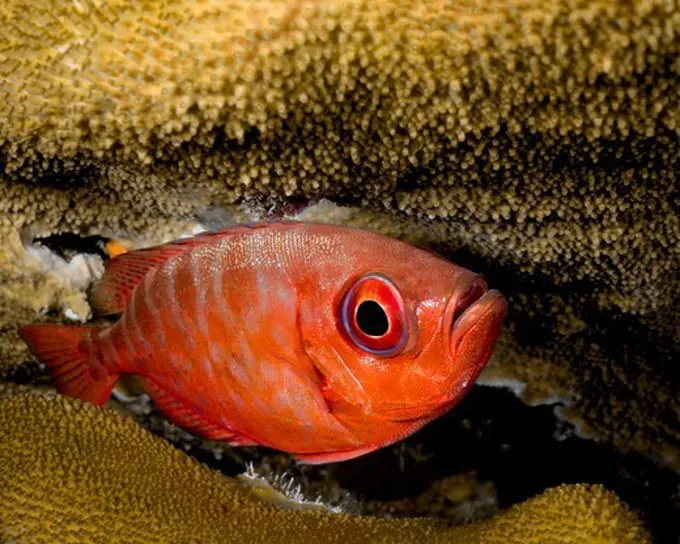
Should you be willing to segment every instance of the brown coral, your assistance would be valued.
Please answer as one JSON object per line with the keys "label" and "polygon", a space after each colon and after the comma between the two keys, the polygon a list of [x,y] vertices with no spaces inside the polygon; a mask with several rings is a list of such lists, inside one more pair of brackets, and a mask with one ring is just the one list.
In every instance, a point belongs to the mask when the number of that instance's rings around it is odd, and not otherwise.
{"label": "brown coral", "polygon": [[649,541],[637,518],[615,496],[598,486],[567,486],[553,490],[482,525],[449,528],[432,520],[380,520],[376,518],[334,515],[280,508],[258,499],[234,481],[204,467],[117,413],[57,396],[12,392],[0,401],[0,435],[6,438],[0,453],[0,535],[3,541],[28,542],[219,542],[228,541],[251,542],[452,542],[556,543],[571,540],[583,542],[644,544]]}

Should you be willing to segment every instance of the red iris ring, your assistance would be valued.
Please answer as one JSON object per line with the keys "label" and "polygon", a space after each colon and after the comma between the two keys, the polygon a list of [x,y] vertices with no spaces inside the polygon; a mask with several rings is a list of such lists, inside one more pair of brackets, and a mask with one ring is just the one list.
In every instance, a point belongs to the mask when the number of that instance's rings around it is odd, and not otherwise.
{"label": "red iris ring", "polygon": [[[356,347],[372,355],[383,357],[391,357],[400,353],[405,347],[408,336],[407,321],[403,299],[393,283],[385,277],[378,274],[370,274],[357,281],[344,296],[341,308],[341,320],[344,330]],[[367,301],[373,301],[380,305],[386,316],[388,325],[385,333],[379,336],[374,336],[362,331],[357,322],[357,315],[360,305]]]}

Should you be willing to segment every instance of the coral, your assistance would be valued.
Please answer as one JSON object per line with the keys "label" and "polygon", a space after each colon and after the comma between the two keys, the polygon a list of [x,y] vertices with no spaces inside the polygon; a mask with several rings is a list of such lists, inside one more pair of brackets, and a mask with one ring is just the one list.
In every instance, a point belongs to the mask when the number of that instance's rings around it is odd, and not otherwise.
{"label": "coral", "polygon": [[0,506],[1,516],[0,535],[3,541],[30,542],[181,542],[221,542],[225,540],[256,542],[372,542],[466,542],[545,543],[570,541],[626,544],[651,542],[636,517],[612,494],[599,486],[565,486],[552,490],[484,523],[453,528],[429,519],[388,520],[366,517],[274,506],[271,501],[286,502],[274,493],[264,501],[256,497],[266,495],[260,487],[256,495],[244,486],[205,467],[117,413],[56,395],[14,393],[0,399],[0,432],[4,444],[0,452]]}
{"label": "coral", "polygon": [[[565,485],[547,491],[538,497],[511,508],[502,515],[490,520],[466,526],[465,542],[490,544],[512,542],[540,542],[549,543],[582,542],[596,543],[633,542],[645,543],[652,541],[635,524],[635,517],[628,515],[621,516],[620,506],[612,496],[599,486]],[[565,511],[574,508],[581,510],[583,525],[573,527],[564,518]],[[602,524],[600,533],[593,531],[593,515],[596,511],[600,517],[599,520]]]}

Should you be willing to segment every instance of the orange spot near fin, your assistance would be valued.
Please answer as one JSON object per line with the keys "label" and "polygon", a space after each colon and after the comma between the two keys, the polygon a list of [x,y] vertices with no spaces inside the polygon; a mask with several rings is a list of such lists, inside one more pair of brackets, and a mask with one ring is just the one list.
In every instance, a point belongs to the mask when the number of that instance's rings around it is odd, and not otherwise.
{"label": "orange spot near fin", "polygon": [[79,345],[86,336],[100,329],[88,327],[51,324],[34,324],[21,327],[19,332],[20,336],[26,343],[33,354],[47,365],[53,379],[53,384],[59,393],[98,405],[104,405],[108,400],[119,375],[101,370],[101,375],[94,376],[90,365]]}
{"label": "orange spot near fin", "polygon": [[128,252],[128,250],[119,242],[115,240],[109,240],[106,245],[106,251],[109,257],[113,258]]}

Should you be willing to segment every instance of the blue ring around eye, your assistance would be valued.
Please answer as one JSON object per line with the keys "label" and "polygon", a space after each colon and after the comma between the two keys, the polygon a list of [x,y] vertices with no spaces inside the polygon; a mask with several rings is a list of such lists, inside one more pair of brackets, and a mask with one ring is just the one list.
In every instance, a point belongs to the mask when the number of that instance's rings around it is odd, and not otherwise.
{"label": "blue ring around eye", "polygon": [[[394,347],[383,350],[379,350],[368,347],[360,340],[354,332],[350,317],[349,304],[355,291],[366,281],[372,279],[380,281],[384,283],[401,299],[399,292],[394,284],[387,278],[380,274],[368,274],[357,280],[351,288],[344,294],[341,310],[341,321],[345,332],[356,347],[368,354],[380,357],[389,357],[394,355],[402,350],[406,343],[408,338],[408,324],[404,315],[402,330],[399,341]],[[392,327],[392,320],[388,317],[388,321]],[[402,313],[403,311],[403,302],[402,304]]]}

